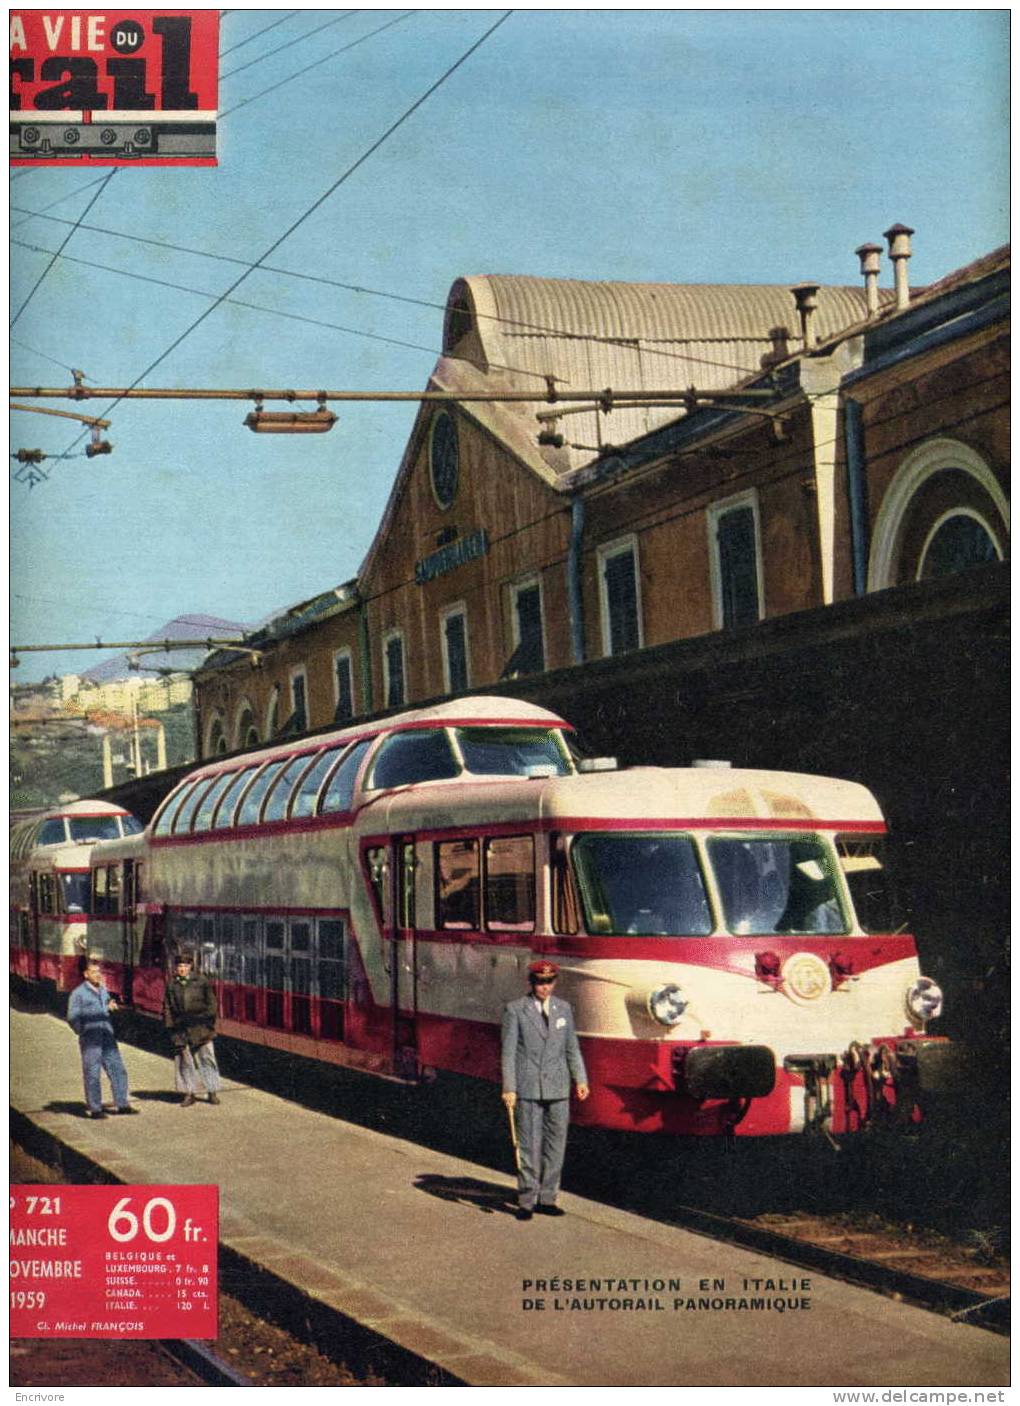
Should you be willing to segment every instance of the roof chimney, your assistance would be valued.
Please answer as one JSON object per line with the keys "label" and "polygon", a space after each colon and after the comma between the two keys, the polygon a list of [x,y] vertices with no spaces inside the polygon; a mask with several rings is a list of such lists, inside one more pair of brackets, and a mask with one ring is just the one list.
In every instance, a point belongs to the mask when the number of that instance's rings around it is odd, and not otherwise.
{"label": "roof chimney", "polygon": [[897,310],[908,308],[910,298],[906,263],[911,256],[911,247],[910,238],[914,230],[902,224],[895,224],[883,234],[889,245],[889,254],[894,263],[896,304]]}
{"label": "roof chimney", "polygon": [[860,270],[865,282],[866,303],[868,316],[875,317],[879,311],[878,279],[882,246],[866,242],[854,250],[860,261]]}
{"label": "roof chimney", "polygon": [[817,346],[817,334],[814,324],[814,315],[817,309],[819,285],[808,283],[803,283],[791,288],[800,318],[803,343],[805,350],[810,350]]}

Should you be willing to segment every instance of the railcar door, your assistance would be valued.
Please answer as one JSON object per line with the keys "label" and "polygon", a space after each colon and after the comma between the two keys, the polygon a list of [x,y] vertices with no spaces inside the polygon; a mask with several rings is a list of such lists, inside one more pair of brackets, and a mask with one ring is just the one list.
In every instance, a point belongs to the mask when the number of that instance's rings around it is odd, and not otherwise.
{"label": "railcar door", "polygon": [[33,980],[39,980],[41,976],[41,954],[39,876],[38,871],[32,870],[29,875],[28,955],[28,977]]}
{"label": "railcar door", "polygon": [[392,885],[390,931],[387,935],[390,947],[390,993],[393,1070],[401,1078],[415,1079],[419,1072],[417,1019],[418,1009],[416,958],[416,885],[418,865],[415,841],[411,835],[393,837],[389,867]]}
{"label": "railcar door", "polygon": [[138,892],[138,882],[141,866],[131,859],[124,859],[121,880],[122,907],[121,912],[121,926],[122,1000],[129,1004],[134,1002],[134,974],[136,962],[136,931]]}

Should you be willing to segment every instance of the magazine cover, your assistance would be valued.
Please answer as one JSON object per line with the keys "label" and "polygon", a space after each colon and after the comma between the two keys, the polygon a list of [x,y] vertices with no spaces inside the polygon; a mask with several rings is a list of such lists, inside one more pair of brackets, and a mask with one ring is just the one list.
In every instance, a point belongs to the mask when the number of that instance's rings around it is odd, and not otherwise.
{"label": "magazine cover", "polygon": [[10,19],[11,980],[10,1382],[20,1400],[71,1400],[108,1388],[677,1388],[700,1400],[1004,1401],[1009,1380],[1007,831],[1009,470],[1007,9],[411,9],[63,10],[17,7]]}

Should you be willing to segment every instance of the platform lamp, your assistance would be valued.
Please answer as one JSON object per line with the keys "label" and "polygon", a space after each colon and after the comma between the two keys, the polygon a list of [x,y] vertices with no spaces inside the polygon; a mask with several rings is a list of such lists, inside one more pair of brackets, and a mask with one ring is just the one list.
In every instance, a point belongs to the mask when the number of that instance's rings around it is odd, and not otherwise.
{"label": "platform lamp", "polygon": [[255,397],[255,410],[249,413],[243,423],[255,433],[292,434],[323,433],[330,431],[338,418],[325,406],[325,395],[321,395],[316,411],[264,411],[261,397]]}

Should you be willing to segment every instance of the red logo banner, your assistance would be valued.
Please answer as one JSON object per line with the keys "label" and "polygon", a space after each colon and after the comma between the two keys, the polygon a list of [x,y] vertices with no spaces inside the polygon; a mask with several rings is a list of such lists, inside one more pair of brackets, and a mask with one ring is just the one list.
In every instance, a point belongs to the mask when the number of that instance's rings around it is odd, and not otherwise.
{"label": "red logo banner", "polygon": [[10,159],[12,165],[216,165],[219,16],[218,10],[84,11],[11,10],[10,15]]}

